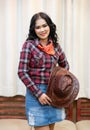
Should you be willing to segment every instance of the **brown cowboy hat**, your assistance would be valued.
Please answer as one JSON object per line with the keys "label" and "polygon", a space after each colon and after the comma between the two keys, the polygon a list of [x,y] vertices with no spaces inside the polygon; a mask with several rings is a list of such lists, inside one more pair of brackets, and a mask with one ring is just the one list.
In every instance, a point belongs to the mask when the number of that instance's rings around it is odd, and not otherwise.
{"label": "brown cowboy hat", "polygon": [[53,70],[51,74],[47,90],[46,94],[50,97],[52,101],[51,105],[53,105],[55,107],[62,108],[60,107],[65,107],[72,103],[75,99],[79,91],[79,84],[78,80],[72,73],[65,69],[58,66],[56,66]]}

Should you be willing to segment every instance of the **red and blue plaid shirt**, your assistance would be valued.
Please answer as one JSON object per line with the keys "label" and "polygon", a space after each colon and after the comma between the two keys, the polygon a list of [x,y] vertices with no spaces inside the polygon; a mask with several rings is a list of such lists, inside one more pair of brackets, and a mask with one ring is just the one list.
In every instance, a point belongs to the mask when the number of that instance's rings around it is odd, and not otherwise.
{"label": "red and blue plaid shirt", "polygon": [[36,95],[34,96],[39,97],[42,93],[42,92],[37,86],[37,84],[48,84],[49,79],[50,75],[51,72],[54,66],[58,63],[58,65],[67,69],[69,69],[69,65],[65,55],[60,46],[59,44],[57,48],[55,48],[55,53],[54,55],[50,55],[42,51],[38,48],[39,41],[37,40],[28,40],[30,41],[26,41],[23,45],[22,50],[20,54],[20,59],[19,63],[18,72],[19,77],[25,85],[25,86],[29,88],[33,95]]}

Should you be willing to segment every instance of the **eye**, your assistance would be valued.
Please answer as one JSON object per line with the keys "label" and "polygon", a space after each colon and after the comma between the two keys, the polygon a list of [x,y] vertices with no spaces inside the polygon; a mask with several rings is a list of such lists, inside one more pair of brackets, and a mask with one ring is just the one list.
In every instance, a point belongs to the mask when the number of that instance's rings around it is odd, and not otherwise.
{"label": "eye", "polygon": [[35,29],[40,29],[40,26],[35,26]]}
{"label": "eye", "polygon": [[48,26],[47,24],[43,24],[42,26],[35,26],[35,29],[39,29],[43,27],[44,28]]}
{"label": "eye", "polygon": [[43,27],[47,27],[49,25],[45,24],[44,23]]}

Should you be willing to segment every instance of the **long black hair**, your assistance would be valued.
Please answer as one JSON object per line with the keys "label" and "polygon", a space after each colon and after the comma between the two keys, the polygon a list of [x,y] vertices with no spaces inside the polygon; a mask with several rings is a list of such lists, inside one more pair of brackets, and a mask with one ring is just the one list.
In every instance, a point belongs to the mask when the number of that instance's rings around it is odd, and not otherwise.
{"label": "long black hair", "polygon": [[40,12],[38,13],[37,13],[34,15],[33,16],[31,19],[29,30],[29,32],[28,36],[26,40],[33,40],[37,38],[38,38],[35,32],[35,24],[36,20],[40,18],[40,17],[45,20],[50,28],[49,40],[50,39],[52,39],[53,42],[55,47],[56,47],[58,43],[57,44],[58,38],[58,36],[56,32],[56,26],[52,21],[50,17],[45,13],[41,12]]}

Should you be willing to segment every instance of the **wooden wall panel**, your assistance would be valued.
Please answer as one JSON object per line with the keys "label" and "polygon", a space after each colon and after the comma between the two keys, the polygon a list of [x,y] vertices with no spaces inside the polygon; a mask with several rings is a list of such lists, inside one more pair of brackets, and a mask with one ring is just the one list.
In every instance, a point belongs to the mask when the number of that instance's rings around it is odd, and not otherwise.
{"label": "wooden wall panel", "polygon": [[[16,95],[18,96],[10,97],[6,97],[0,96],[0,119],[10,119],[8,118],[13,119],[26,119],[25,110],[25,97],[20,95]],[[66,112],[66,119],[70,120],[74,122],[81,120],[90,120],[90,99],[82,98],[79,99],[72,103],[72,104],[65,108]]]}
{"label": "wooden wall panel", "polygon": [[76,121],[83,120],[90,120],[90,99],[85,98],[81,98],[77,100],[77,112],[76,119],[77,117]]}
{"label": "wooden wall panel", "polygon": [[21,96],[17,95],[19,96],[9,97],[0,97],[0,119],[4,119],[7,118],[14,119],[12,118],[16,119],[14,118],[19,119],[26,119],[25,112],[25,97],[23,96]]}

